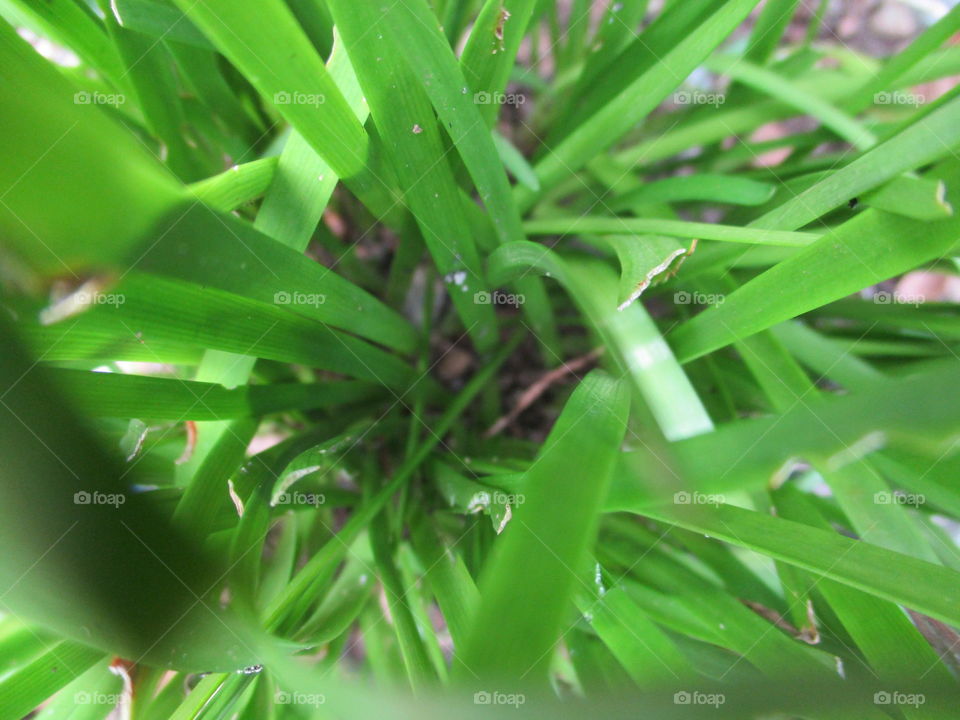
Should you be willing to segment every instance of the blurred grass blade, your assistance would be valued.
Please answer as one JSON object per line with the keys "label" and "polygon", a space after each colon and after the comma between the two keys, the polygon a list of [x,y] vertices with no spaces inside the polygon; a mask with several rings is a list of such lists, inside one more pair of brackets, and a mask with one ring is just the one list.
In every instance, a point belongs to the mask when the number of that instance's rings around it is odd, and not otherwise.
{"label": "blurred grass blade", "polygon": [[781,37],[793,18],[797,8],[798,0],[772,0],[764,5],[750,36],[750,40],[744,55],[751,61],[761,65],[765,64],[776,49]]}
{"label": "blurred grass blade", "polygon": [[69,0],[52,0],[48,2],[36,3],[25,0],[5,0],[0,9],[0,13],[8,22],[28,28],[41,35],[46,34],[72,50],[93,69],[104,76],[116,90],[122,91],[126,87],[124,67],[116,48],[113,44],[92,10]]}
{"label": "blurred grass blade", "polygon": [[[607,148],[650,113],[682,79],[689,75],[730,33],[749,13],[756,4],[756,0],[727,0],[688,35],[679,40],[655,65],[638,76],[626,87],[579,126],[534,167],[544,189],[552,188],[561,180],[577,170],[599,152]],[[517,193],[518,204],[522,210],[529,209],[537,197],[530,191]]]}
{"label": "blurred grass blade", "polygon": [[[136,477],[100,449],[98,444],[46,380],[42,370],[33,366],[15,345],[9,342],[0,367],[3,395],[0,440],[7,463],[2,491],[3,521],[0,525],[0,540],[8,550],[0,567],[5,604],[23,617],[91,646],[160,666],[197,670],[234,669],[255,663],[256,631],[239,620],[236,607],[226,611],[210,603],[208,594],[216,588],[218,573],[214,564],[168,525],[145,495],[130,493]],[[4,327],[5,337],[12,338],[12,328]]]}
{"label": "blurred grass blade", "polygon": [[71,641],[63,641],[50,646],[44,654],[0,680],[0,718],[18,719],[30,716],[32,711],[58,690],[70,683],[96,664],[104,656],[102,652]]}
{"label": "blurred grass blade", "polygon": [[327,161],[340,177],[348,178],[358,174],[366,164],[368,138],[330,74],[293,15],[281,0],[175,0],[176,4],[246,76],[260,92],[310,143]]}
{"label": "blurred grass blade", "polygon": [[50,369],[50,378],[61,385],[65,394],[71,395],[87,414],[98,417],[145,418],[160,420],[217,420],[269,414],[275,412],[335,407],[376,397],[380,394],[375,385],[354,381],[342,381],[307,383],[276,383],[264,385],[244,385],[231,390],[217,384],[168,378],[60,369]]}
{"label": "blurred grass blade", "polygon": [[658,496],[663,502],[678,489],[708,493],[718,493],[779,483],[798,458],[825,458],[828,467],[842,467],[883,447],[910,448],[934,461],[950,449],[960,434],[960,416],[952,399],[941,391],[960,381],[960,374],[947,364],[936,370],[895,381],[879,382],[869,391],[824,400],[815,404],[794,401],[786,412],[778,416],[737,421],[672,445],[678,466],[677,470],[687,483],[685,488],[660,488],[638,479],[651,468],[645,466],[652,459],[638,452],[621,455],[622,468],[616,474],[605,509],[639,511]]}
{"label": "blurred grass blade", "polygon": [[898,80],[920,61],[927,57],[960,29],[960,8],[955,6],[935,23],[929,27],[904,50],[889,58],[878,73],[844,100],[843,106],[851,112],[859,112],[877,101],[879,92],[896,88]]}
{"label": "blurred grass blade", "polygon": [[150,0],[112,0],[111,9],[118,22],[122,27],[137,31],[157,40],[185,43],[204,49],[213,49],[213,47],[204,35],[179,11],[167,4]]}
{"label": "blurred grass blade", "polygon": [[948,623],[960,623],[960,609],[953,600],[960,591],[960,573],[830,532],[813,528],[799,523],[728,505],[720,505],[713,509],[700,506],[693,513],[665,507],[643,512],[652,517],[744,547],[749,548],[878,597],[919,611]]}
{"label": "blurred grass blade", "polygon": [[775,98],[803,113],[813,116],[823,125],[860,150],[867,150],[876,143],[876,137],[859,122],[848,114],[800,88],[776,72],[757,66],[742,58],[726,55],[715,55],[705,63],[705,67],[720,74],[724,74]]}
{"label": "blurred grass blade", "polygon": [[[78,273],[118,258],[147,233],[157,218],[183,196],[183,191],[138,141],[81,93],[75,102],[76,90],[5,23],[0,23],[0,66],[4,77],[0,85],[0,131],[5,139],[0,167],[0,187],[4,188],[0,210],[0,229],[6,242],[27,265],[46,275]],[[57,203],[48,202],[47,188],[58,187]],[[124,207],[125,212],[115,217],[115,208]]]}
{"label": "blurred grass blade", "polygon": [[511,142],[498,132],[493,132],[493,140],[501,161],[510,174],[520,183],[533,191],[539,191],[540,184],[535,172],[522,154]]}
{"label": "blurred grass blade", "polygon": [[671,177],[646,183],[640,187],[619,197],[611,205],[612,210],[623,210],[650,203],[701,202],[719,203],[752,206],[764,203],[773,196],[775,189],[771,184],[733,175],[724,175],[705,173],[698,173],[693,175]]}

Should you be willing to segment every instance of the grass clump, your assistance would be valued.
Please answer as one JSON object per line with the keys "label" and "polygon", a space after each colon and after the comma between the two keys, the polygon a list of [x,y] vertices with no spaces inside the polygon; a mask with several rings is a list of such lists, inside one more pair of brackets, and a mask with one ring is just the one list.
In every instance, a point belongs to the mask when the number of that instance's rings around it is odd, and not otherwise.
{"label": "grass clump", "polygon": [[0,233],[4,350],[0,355],[0,664],[0,720],[88,718],[510,717],[955,718],[960,628],[958,325],[955,290],[960,229],[960,99],[948,78],[957,73],[960,9],[948,12],[882,60],[836,44],[827,2],[813,13],[792,0],[625,2],[266,0],[0,0]]}

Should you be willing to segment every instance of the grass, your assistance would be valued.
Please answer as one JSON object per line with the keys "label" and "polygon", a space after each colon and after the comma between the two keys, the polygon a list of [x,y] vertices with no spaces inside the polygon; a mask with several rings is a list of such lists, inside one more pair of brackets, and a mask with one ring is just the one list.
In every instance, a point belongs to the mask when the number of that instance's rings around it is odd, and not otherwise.
{"label": "grass", "polygon": [[[0,0],[0,327],[0,548],[0,720],[383,718],[954,718],[960,694],[960,453],[960,317],[942,287],[960,268],[960,98],[955,87],[928,99],[918,87],[960,74],[960,8],[946,13],[899,51],[879,60],[837,43],[824,1],[814,13],[793,0],[550,2],[530,0],[402,0],[386,5],[346,0]],[[908,289],[924,277],[931,297]]]}

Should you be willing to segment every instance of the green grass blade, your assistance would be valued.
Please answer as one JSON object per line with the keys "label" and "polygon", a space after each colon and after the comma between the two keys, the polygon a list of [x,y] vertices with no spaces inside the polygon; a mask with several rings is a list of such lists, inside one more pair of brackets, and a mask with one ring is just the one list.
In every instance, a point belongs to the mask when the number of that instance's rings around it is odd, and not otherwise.
{"label": "green grass blade", "polygon": [[410,352],[415,346],[416,334],[409,322],[369,293],[346,280],[332,270],[258,232],[235,218],[221,217],[198,204],[183,210],[174,211],[158,229],[159,238],[143,249],[138,248],[129,262],[139,270],[224,291],[344,330],[402,352]]}
{"label": "green grass blade", "polygon": [[[301,251],[305,250],[338,181],[337,175],[323,157],[314,150],[302,134],[292,129],[278,161],[278,167],[254,224],[257,229],[281,243]],[[331,77],[340,89],[360,123],[366,122],[369,112],[348,56],[341,41],[337,37],[327,66]]]}
{"label": "green grass blade", "polygon": [[367,160],[368,137],[294,16],[281,0],[236,1],[214,0],[175,0],[177,5],[245,75],[259,91],[310,143],[326,160],[340,177],[349,178],[361,172]]}
{"label": "green grass blade", "polygon": [[228,429],[219,439],[217,443],[207,455],[186,488],[177,505],[172,520],[185,534],[193,534],[201,543],[213,529],[213,521],[219,509],[228,506],[230,499],[227,481],[241,467],[246,451],[259,425],[259,420],[244,418],[231,422]]}
{"label": "green grass blade", "polygon": [[573,234],[584,233],[607,234],[640,234],[663,235],[681,238],[711,240],[747,244],[772,245],[790,247],[805,247],[824,237],[818,233],[808,232],[790,232],[706,223],[654,218],[595,217],[590,215],[574,218],[538,219],[524,223],[524,230],[531,235]]}
{"label": "green grass blade", "polygon": [[954,209],[945,199],[946,188],[943,181],[918,178],[905,175],[894,179],[881,188],[864,196],[863,201],[867,206],[920,220],[933,221],[954,215]]}
{"label": "green grass blade", "polygon": [[950,149],[960,143],[960,99],[951,102],[867,152],[814,186],[753,222],[751,226],[770,229],[789,230],[800,228],[854,198],[909,170],[921,167],[950,154]]}
{"label": "green grass blade", "polygon": [[495,231],[503,242],[523,239],[519,215],[513,201],[505,173],[492,138],[481,117],[476,96],[472,95],[456,60],[425,0],[401,0],[380,14],[386,41],[391,36],[397,53],[406,59],[412,72],[420,78],[440,121],[449,135],[472,178],[479,194],[491,217]]}
{"label": "green grass blade", "polygon": [[[486,92],[491,99],[506,88],[511,67],[533,14],[536,0],[486,0],[475,21],[460,58],[461,67],[472,97]],[[480,105],[479,110],[487,127],[494,124],[500,105],[496,103],[487,102]]]}
{"label": "green grass blade", "polygon": [[422,691],[425,685],[436,682],[437,674],[427,654],[425,634],[432,631],[432,627],[428,629],[418,628],[412,605],[416,600],[416,596],[405,586],[391,549],[388,537],[389,528],[385,522],[372,522],[369,531],[370,542],[379,577],[384,589],[394,628],[409,683],[413,691]]}
{"label": "green grass blade", "polygon": [[[585,67],[567,101],[567,105],[558,116],[545,143],[549,147],[555,147],[561,139],[587,120],[596,108],[606,106],[636,78],[637,74],[647,72],[678,43],[708,17],[714,8],[709,0],[696,0],[695,2],[677,3],[664,9],[642,33],[632,35],[629,42],[616,53],[611,53],[605,63],[594,63],[592,67]],[[631,68],[633,74],[621,73],[619,68]],[[674,85],[679,84],[686,75],[677,75]]]}
{"label": "green grass blade", "polygon": [[466,643],[473,614],[479,602],[479,595],[473,579],[459,554],[452,555],[445,552],[447,546],[427,518],[421,516],[414,520],[411,537],[412,543],[422,565],[426,568],[425,577],[439,605],[451,634],[455,649]]}
{"label": "green grass blade", "polygon": [[496,323],[492,306],[475,304],[473,294],[485,286],[473,233],[460,210],[460,196],[433,111],[421,78],[411,70],[382,13],[372,6],[339,0],[335,0],[330,7],[353,63],[375,122],[406,194],[405,200],[415,217],[437,269],[446,281],[453,302],[467,330],[480,350],[490,349],[496,341]]}
{"label": "green grass blade", "polygon": [[797,0],[776,0],[765,4],[752,31],[748,45],[744,54],[746,58],[755,63],[762,65],[766,63],[776,49],[784,32],[794,16],[798,2]]}
{"label": "green grass blade", "polygon": [[897,81],[913,67],[929,55],[960,29],[960,9],[954,7],[913,41],[908,47],[888,60],[877,74],[844,101],[843,106],[851,112],[859,112],[877,101],[877,94],[897,87]]}
{"label": "green grass blade", "polygon": [[591,602],[580,600],[578,606],[599,636],[639,687],[651,689],[693,678],[695,672],[669,638],[643,611],[623,589],[618,586],[604,592]]}
{"label": "green grass blade", "polygon": [[611,246],[618,258],[620,265],[620,286],[617,301],[617,308],[622,311],[630,304],[639,298],[646,289],[672,277],[677,272],[687,256],[692,252],[694,245],[688,248],[672,237],[651,235],[639,239],[633,236],[619,235],[600,235],[597,242]]}
{"label": "green grass blade", "polygon": [[224,213],[233,211],[245,204],[262,196],[270,185],[277,168],[277,158],[271,157],[235,166],[220,174],[192,184],[189,189],[207,206]]}
{"label": "green grass blade", "polygon": [[526,159],[513,144],[499,133],[493,132],[493,140],[501,161],[510,174],[521,184],[533,191],[539,191],[540,184],[535,172]]}
{"label": "green grass blade", "polygon": [[[576,589],[576,570],[583,566],[614,455],[624,433],[629,401],[626,386],[596,372],[586,378],[568,402],[536,462],[526,476],[524,504],[518,507],[480,581],[481,599],[466,646],[459,650],[456,661],[461,677],[495,678],[516,683],[529,676],[531,683],[542,680],[558,633],[564,632],[563,620],[570,594]],[[510,638],[525,638],[523,643],[509,642]]]}
{"label": "green grass blade", "polygon": [[[895,681],[919,680],[930,673],[941,682],[948,681],[949,675],[935,652],[898,606],[831,580],[821,579],[816,584],[817,590],[827,599],[870,663],[883,678]],[[786,486],[774,494],[778,515],[786,519],[804,523],[823,530],[830,531],[830,525],[804,497],[791,486]]]}
{"label": "green grass blade", "polygon": [[412,369],[397,357],[364,341],[287,310],[283,305],[268,304],[211,288],[152,275],[134,273],[128,276],[108,294],[116,302],[99,304],[61,322],[69,324],[64,336],[81,330],[95,333],[106,342],[125,342],[132,338],[149,350],[152,344],[208,348],[325,368],[361,379],[371,380],[399,390],[406,390],[414,380]]}
{"label": "green grass blade", "polygon": [[712,423],[685,375],[649,316],[640,304],[632,303],[621,310],[617,309],[615,272],[604,263],[592,263],[582,258],[577,261],[569,261],[547,248],[528,241],[501,246],[490,256],[489,271],[492,280],[505,282],[531,269],[553,277],[563,284],[606,345],[616,352],[617,364],[630,375],[635,387],[647,401],[661,428],[669,439],[688,437],[712,429]]}
{"label": "green grass blade", "polygon": [[424,461],[501,365],[514,350],[521,337],[519,335],[502,347],[487,365],[475,374],[460,393],[453,399],[437,422],[433,424],[431,434],[396,472],[389,484],[369,499],[353,514],[334,540],[329,542],[318,552],[309,561],[292,580],[286,589],[267,609],[267,627],[275,628],[305,613],[311,598],[311,591],[322,585],[331,577],[349,545],[379,512],[387,501],[407,482],[415,471]]}
{"label": "green grass blade", "polygon": [[[728,296],[721,306],[713,307],[689,320],[671,334],[671,342],[681,360],[688,361],[791,318],[945,255],[955,242],[960,222],[954,218],[928,223],[870,210],[828,232],[826,236],[742,286]],[[915,242],[906,245],[902,242],[903,237],[915,237]]]}

